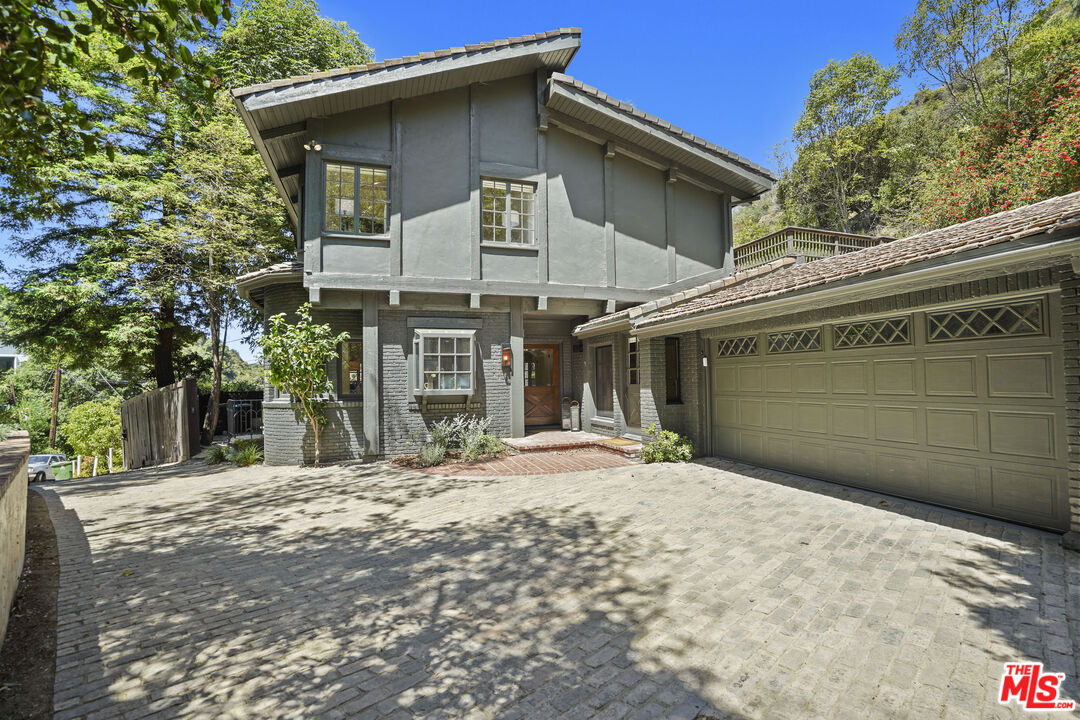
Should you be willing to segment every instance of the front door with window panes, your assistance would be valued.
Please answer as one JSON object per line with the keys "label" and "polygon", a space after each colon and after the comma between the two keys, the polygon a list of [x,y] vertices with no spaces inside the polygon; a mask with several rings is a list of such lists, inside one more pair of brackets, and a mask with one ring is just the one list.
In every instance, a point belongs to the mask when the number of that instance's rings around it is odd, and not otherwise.
{"label": "front door with window panes", "polygon": [[640,376],[637,338],[629,337],[626,347],[626,397],[624,417],[626,425],[626,433],[632,435],[640,435],[641,431],[640,404]]}
{"label": "front door with window panes", "polygon": [[523,362],[524,376],[524,412],[525,426],[551,425],[559,423],[561,418],[559,394],[559,349],[557,345],[525,345]]}

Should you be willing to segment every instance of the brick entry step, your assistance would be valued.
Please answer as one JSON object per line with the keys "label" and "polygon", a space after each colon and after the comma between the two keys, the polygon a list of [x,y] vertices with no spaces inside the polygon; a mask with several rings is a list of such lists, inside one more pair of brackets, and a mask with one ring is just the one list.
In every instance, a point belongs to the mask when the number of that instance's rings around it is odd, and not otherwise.
{"label": "brick entry step", "polygon": [[514,438],[504,439],[504,443],[523,453],[561,451],[574,449],[595,448],[619,454],[629,458],[639,458],[643,443],[625,438],[614,438],[594,433],[582,432],[554,431],[533,432],[523,438]]}

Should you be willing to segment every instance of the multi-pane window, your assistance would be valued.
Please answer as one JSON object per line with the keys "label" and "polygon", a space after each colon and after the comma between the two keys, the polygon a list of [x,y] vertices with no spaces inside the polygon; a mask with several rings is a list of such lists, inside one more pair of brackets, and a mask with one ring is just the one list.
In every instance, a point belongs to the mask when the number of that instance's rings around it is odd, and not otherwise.
{"label": "multi-pane window", "polygon": [[627,379],[628,385],[639,385],[638,344],[637,338],[630,337],[628,341],[627,364],[627,371],[628,375]]}
{"label": "multi-pane window", "polygon": [[340,394],[344,396],[361,397],[363,392],[362,371],[362,342],[350,341],[342,343],[340,353]]}
{"label": "multi-pane window", "polygon": [[529,245],[534,244],[535,195],[534,186],[526,183],[489,179],[483,179],[481,191],[481,237],[484,242],[505,242]]}
{"label": "multi-pane window", "polygon": [[665,368],[666,390],[666,403],[671,404],[682,403],[681,392],[680,342],[678,337],[666,337],[665,342]]}
{"label": "multi-pane window", "polygon": [[389,213],[388,170],[383,168],[331,163],[325,163],[324,204],[324,230],[358,234],[385,234],[388,228]]}
{"label": "multi-pane window", "polygon": [[473,330],[422,330],[417,332],[416,351],[419,366],[417,394],[472,395],[474,390],[473,373]]}

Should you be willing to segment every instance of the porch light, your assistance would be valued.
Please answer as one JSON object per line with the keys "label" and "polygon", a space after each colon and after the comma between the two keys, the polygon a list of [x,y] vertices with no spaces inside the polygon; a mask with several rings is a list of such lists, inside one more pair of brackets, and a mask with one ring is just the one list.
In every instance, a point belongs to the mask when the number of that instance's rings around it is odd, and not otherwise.
{"label": "porch light", "polygon": [[505,342],[502,346],[502,352],[501,357],[502,369],[506,372],[510,372],[512,365],[512,356],[511,345]]}
{"label": "porch light", "polygon": [[304,149],[308,151],[313,150],[317,152],[322,150],[321,145],[315,140],[313,139],[303,145]]}

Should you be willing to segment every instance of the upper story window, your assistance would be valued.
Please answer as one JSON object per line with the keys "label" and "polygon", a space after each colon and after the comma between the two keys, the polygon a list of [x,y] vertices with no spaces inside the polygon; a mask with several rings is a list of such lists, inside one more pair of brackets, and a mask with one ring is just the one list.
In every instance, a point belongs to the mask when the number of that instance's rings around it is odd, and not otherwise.
{"label": "upper story window", "polygon": [[364,235],[371,234],[384,234],[388,232],[389,218],[388,169],[384,168],[334,163],[325,163],[325,185],[324,230]]}
{"label": "upper story window", "polygon": [[483,242],[503,242],[530,245],[535,243],[534,227],[535,209],[535,188],[532,184],[484,178],[482,182],[481,195],[481,237]]}

